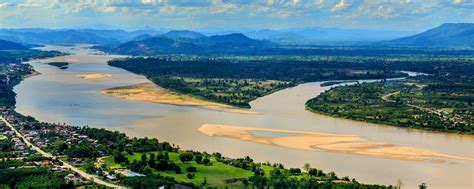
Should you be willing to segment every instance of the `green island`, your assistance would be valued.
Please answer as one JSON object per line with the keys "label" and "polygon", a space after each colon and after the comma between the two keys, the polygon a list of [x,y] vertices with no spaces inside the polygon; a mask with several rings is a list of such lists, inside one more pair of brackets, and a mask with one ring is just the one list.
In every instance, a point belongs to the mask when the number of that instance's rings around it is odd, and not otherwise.
{"label": "green island", "polygon": [[370,58],[366,63],[357,64],[356,57],[349,59],[345,57],[338,57],[328,58],[324,57],[276,56],[248,56],[244,57],[238,56],[211,57],[195,56],[171,56],[117,59],[109,61],[109,65],[121,68],[135,73],[144,75],[156,84],[172,91],[193,96],[207,100],[243,108],[250,108],[249,102],[258,98],[283,89],[307,82],[335,79],[376,79],[406,76],[403,73],[376,68],[371,68]]}
{"label": "green island", "polygon": [[426,65],[423,69],[431,74],[412,77],[402,80],[385,80],[373,83],[361,83],[353,85],[335,87],[306,102],[306,108],[311,111],[332,116],[356,120],[389,125],[422,129],[436,131],[469,134],[474,134],[474,64],[471,59],[462,63],[454,61],[453,63],[444,63],[444,67],[435,67],[434,63]]}
{"label": "green island", "polygon": [[57,68],[62,69],[67,69],[69,64],[71,63],[65,62],[48,62],[50,63],[46,63],[46,64],[57,67]]}

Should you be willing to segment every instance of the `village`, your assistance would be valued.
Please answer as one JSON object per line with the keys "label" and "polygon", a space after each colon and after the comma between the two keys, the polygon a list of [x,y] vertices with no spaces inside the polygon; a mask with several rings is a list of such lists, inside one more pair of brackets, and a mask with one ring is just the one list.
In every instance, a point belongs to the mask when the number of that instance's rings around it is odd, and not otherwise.
{"label": "village", "polygon": [[[87,136],[79,133],[78,128],[62,124],[41,123],[30,117],[23,116],[9,109],[0,107],[0,117],[5,121],[0,121],[0,142],[2,149],[0,156],[3,162],[13,160],[26,162],[20,167],[38,168],[36,167],[45,168],[54,173],[58,173],[64,175],[64,179],[75,186],[89,185],[94,183],[99,184],[109,183],[109,186],[117,187],[117,185],[111,184],[118,181],[116,176],[120,175],[126,177],[139,177],[145,175],[131,171],[127,169],[119,169],[112,172],[102,171],[100,168],[101,164],[97,163],[95,157],[80,158],[78,157],[70,157],[55,148],[66,148],[69,146],[75,146],[85,142],[92,147],[99,147],[99,141],[91,139]],[[6,124],[10,123],[22,136],[20,136]],[[99,156],[106,156],[105,152],[98,150],[97,152]],[[8,167],[8,169],[19,168],[17,167]]]}

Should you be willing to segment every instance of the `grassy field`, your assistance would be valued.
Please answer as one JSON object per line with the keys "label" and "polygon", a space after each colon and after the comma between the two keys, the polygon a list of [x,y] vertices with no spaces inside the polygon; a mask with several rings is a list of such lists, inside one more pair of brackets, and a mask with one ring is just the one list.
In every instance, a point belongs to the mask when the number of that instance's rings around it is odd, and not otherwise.
{"label": "grassy field", "polygon": [[[192,184],[198,185],[202,184],[206,178],[208,185],[206,186],[241,186],[241,182],[228,183],[225,181],[237,178],[247,178],[253,175],[253,172],[222,163],[217,161],[213,158],[211,158],[212,165],[208,166],[202,164],[198,164],[194,161],[183,163],[179,160],[179,153],[169,152],[170,161],[175,163],[182,169],[182,174],[177,174],[173,171],[161,171],[153,170],[153,174],[159,174],[163,176],[168,176],[173,177],[176,181],[181,182],[194,183]],[[111,169],[115,169],[122,168],[121,165],[115,163],[112,156],[104,159],[104,163]],[[197,172],[194,173],[195,177],[192,179],[188,179],[187,176],[186,168],[192,166],[197,167]],[[134,160],[140,161],[142,153],[135,153],[132,155],[125,155],[131,163]],[[148,158],[150,153],[146,153]],[[269,165],[266,169],[270,170]]]}

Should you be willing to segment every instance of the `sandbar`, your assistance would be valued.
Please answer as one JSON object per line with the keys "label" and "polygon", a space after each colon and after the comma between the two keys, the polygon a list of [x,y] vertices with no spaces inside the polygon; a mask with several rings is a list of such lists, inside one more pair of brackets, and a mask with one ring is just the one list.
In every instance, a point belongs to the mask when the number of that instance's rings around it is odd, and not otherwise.
{"label": "sandbar", "polygon": [[142,83],[142,84],[113,88],[102,90],[100,92],[101,94],[109,96],[128,100],[149,102],[182,106],[198,107],[211,110],[228,112],[235,113],[246,114],[259,115],[260,113],[223,104],[207,101],[194,97],[187,95],[176,93],[163,88],[153,83]]}
{"label": "sandbar", "polygon": [[[462,157],[439,153],[412,147],[400,146],[388,143],[371,141],[363,137],[353,135],[349,135],[325,133],[290,130],[285,130],[265,128],[258,128],[234,126],[213,124],[204,124],[197,130],[209,136],[215,136],[224,137],[259,143],[278,146],[295,149],[315,151],[323,151],[354,154],[385,158],[408,160],[428,160],[432,162],[446,162],[446,159],[453,159],[474,161],[472,158]],[[289,136],[278,136],[273,137],[263,136],[256,136],[252,131],[260,131],[293,134]]]}
{"label": "sandbar", "polygon": [[87,74],[81,74],[77,75],[77,77],[85,79],[99,79],[113,76],[111,74],[99,73],[89,73]]}
{"label": "sandbar", "polygon": [[42,59],[32,60],[29,62],[44,63],[55,62],[59,62],[78,63],[96,63],[103,64],[107,63],[107,61],[117,58],[121,58],[124,56],[116,55],[95,55],[88,54],[84,55],[73,55],[61,56],[49,58]]}

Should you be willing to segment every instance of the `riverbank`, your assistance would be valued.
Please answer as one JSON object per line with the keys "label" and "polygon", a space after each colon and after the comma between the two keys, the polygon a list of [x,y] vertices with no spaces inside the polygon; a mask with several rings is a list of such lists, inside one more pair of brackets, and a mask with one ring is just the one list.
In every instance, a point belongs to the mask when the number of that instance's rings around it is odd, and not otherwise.
{"label": "riverbank", "polygon": [[99,91],[103,95],[109,96],[117,98],[135,101],[140,101],[157,103],[174,105],[179,106],[185,106],[202,108],[212,110],[220,111],[243,114],[259,115],[261,113],[254,112],[246,109],[238,108],[223,104],[203,100],[194,97],[173,92],[158,86],[152,83],[143,83],[141,84],[112,88]]}
{"label": "riverbank", "polygon": [[[209,136],[217,136],[230,138],[283,147],[303,150],[336,152],[341,153],[348,153],[369,156],[405,160],[414,160],[418,161],[427,160],[434,162],[445,162],[449,159],[469,160],[474,162],[474,159],[449,155],[411,147],[400,146],[388,143],[371,141],[362,137],[354,135],[346,135],[303,131],[262,128],[242,127],[225,125],[209,124],[204,124],[197,130]],[[270,132],[266,134],[273,134],[273,136],[259,136],[253,132]]]}

